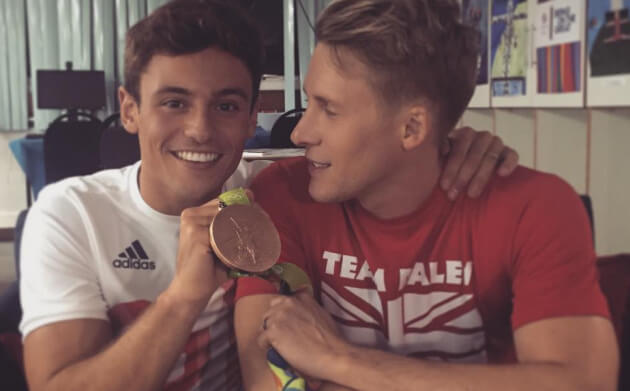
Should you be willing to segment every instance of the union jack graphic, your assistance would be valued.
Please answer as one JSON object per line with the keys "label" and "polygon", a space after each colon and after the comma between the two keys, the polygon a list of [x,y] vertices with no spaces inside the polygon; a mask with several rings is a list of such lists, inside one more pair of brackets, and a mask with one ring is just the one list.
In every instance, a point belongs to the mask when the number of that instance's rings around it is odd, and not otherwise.
{"label": "union jack graphic", "polygon": [[336,291],[328,284],[322,281],[321,290],[321,300],[323,305],[333,317],[348,340],[356,344],[382,349],[414,357],[455,362],[487,362],[486,342],[482,319],[471,293],[439,291],[419,294],[402,292],[398,297],[384,301],[376,289],[350,287],[346,286],[341,292]]}
{"label": "union jack graphic", "polygon": [[[236,391],[241,389],[241,377],[233,328],[233,313],[231,309],[233,302],[233,279],[216,291],[202,314],[196,323],[182,353],[176,362],[162,390],[169,391]],[[107,312],[115,335],[121,335],[152,303],[147,300],[136,300],[116,304]]]}

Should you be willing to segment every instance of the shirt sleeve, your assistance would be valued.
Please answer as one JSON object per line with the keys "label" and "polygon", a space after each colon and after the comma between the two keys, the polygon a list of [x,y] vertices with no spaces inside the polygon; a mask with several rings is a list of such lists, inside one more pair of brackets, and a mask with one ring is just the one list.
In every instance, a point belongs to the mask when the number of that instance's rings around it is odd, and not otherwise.
{"label": "shirt sleeve", "polygon": [[514,330],[527,323],[551,317],[590,315],[609,317],[606,301],[600,289],[595,261],[596,257],[593,246],[589,220],[582,202],[570,186],[555,176],[545,174],[536,186],[522,213],[515,235],[512,274],[513,305],[512,326]]}
{"label": "shirt sleeve", "polygon": [[87,231],[80,217],[80,212],[71,196],[58,190],[58,185],[52,185],[42,191],[38,200],[29,210],[22,235],[20,268],[21,272],[20,285],[20,295],[23,312],[20,328],[23,338],[39,327],[52,323],[65,320],[87,318],[107,320],[106,305],[102,295],[97,275],[93,269]]}
{"label": "shirt sleeve", "polygon": [[[306,260],[296,224],[299,213],[300,196],[294,194],[301,181],[292,181],[291,173],[284,164],[275,163],[264,170],[253,180],[251,187],[256,201],[270,216],[279,233],[281,241],[281,253],[278,262],[287,262],[292,263],[308,273],[306,266]],[[237,283],[236,299],[247,295],[273,293],[277,291],[270,282],[261,283],[262,279],[251,279],[241,278]]]}

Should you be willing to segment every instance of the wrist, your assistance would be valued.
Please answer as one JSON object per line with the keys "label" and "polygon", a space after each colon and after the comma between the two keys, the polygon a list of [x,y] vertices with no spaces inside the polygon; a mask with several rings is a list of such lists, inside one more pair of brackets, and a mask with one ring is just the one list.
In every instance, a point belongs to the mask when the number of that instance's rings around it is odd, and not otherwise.
{"label": "wrist", "polygon": [[327,368],[330,368],[329,376],[326,376],[326,380],[339,384],[346,385],[347,387],[348,380],[352,375],[354,366],[355,366],[357,357],[360,357],[360,348],[344,341],[344,343],[337,349],[331,349],[324,361],[327,362]]}
{"label": "wrist", "polygon": [[166,309],[169,313],[173,313],[179,319],[187,319],[196,320],[207,304],[209,299],[202,299],[192,298],[177,288],[176,284],[171,284],[167,289],[158,296],[157,305],[161,306]]}

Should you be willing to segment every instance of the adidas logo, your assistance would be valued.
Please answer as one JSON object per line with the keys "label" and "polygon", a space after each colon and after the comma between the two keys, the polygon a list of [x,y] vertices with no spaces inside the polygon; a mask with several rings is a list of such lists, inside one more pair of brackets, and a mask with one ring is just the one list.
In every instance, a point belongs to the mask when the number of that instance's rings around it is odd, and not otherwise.
{"label": "adidas logo", "polygon": [[122,251],[112,263],[115,268],[148,270],[155,270],[155,263],[149,259],[146,253],[138,240],[132,242],[131,246],[127,247],[123,253]]}

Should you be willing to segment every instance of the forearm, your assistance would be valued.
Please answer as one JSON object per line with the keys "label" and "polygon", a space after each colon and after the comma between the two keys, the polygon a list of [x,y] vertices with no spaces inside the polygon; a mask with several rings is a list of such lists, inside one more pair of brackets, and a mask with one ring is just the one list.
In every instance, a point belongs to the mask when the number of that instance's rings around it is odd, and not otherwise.
{"label": "forearm", "polygon": [[336,384],[328,382],[325,382],[321,384],[321,386],[316,390],[321,391],[355,391],[354,389]]}
{"label": "forearm", "polygon": [[442,363],[410,358],[375,350],[353,347],[348,355],[339,358],[339,363],[333,363],[330,368],[335,368],[327,380],[362,391],[381,390],[406,390],[413,389],[417,390],[472,391],[480,390],[485,391],[499,390],[506,391],[552,390],[556,391],[565,390],[569,391],[598,389],[603,390],[607,388],[593,388],[586,385],[586,381],[576,371],[561,363],[522,363],[510,365],[479,365]]}
{"label": "forearm", "polygon": [[172,367],[183,350],[194,323],[200,312],[199,308],[179,304],[166,294],[162,294],[127,331],[97,354],[68,366],[53,375],[47,383],[46,390],[62,390],[66,391],[79,390],[154,390],[162,387]]}

